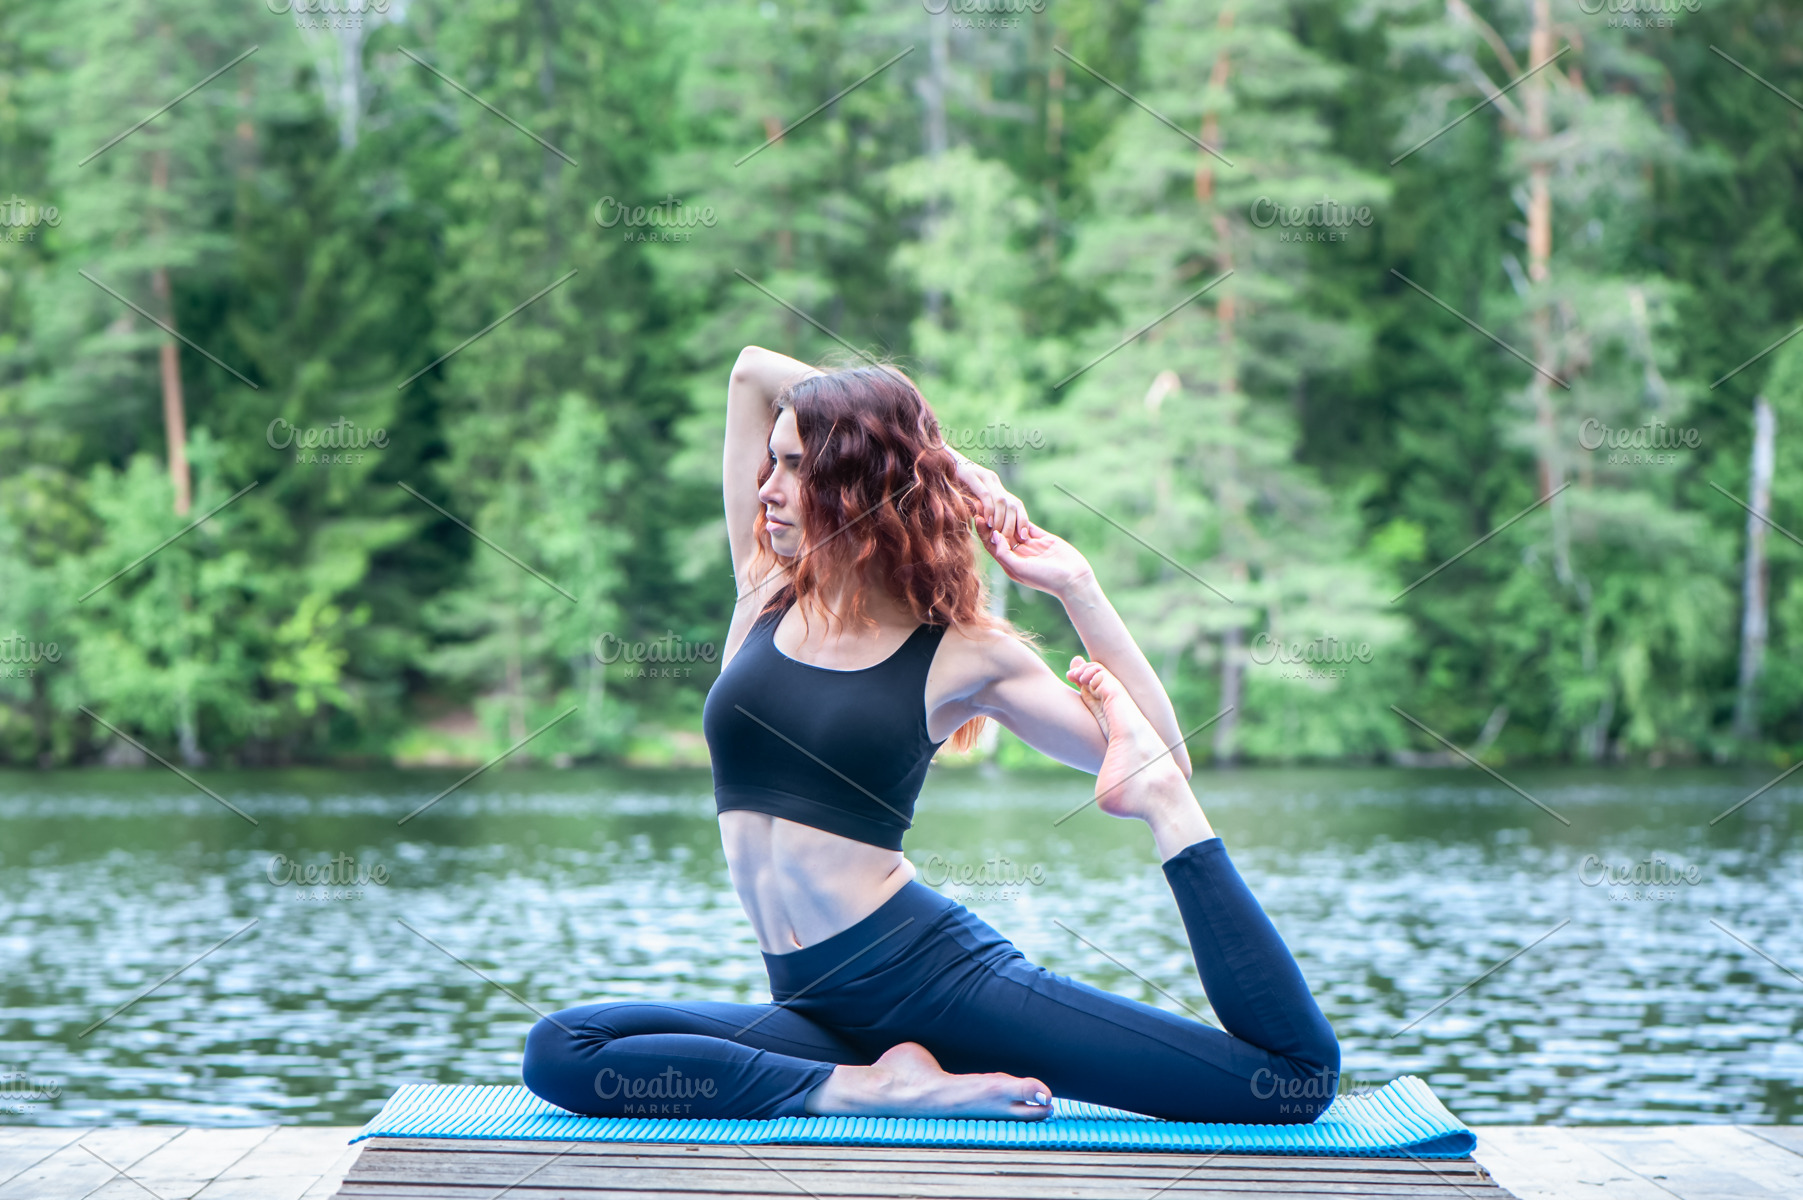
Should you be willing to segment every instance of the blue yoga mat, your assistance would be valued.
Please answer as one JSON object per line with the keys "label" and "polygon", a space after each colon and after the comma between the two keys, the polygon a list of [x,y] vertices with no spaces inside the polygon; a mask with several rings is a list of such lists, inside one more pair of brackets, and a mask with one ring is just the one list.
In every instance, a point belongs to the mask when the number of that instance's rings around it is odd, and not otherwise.
{"label": "blue yoga mat", "polygon": [[792,1117],[768,1120],[589,1117],[575,1114],[542,1100],[520,1086],[410,1085],[400,1088],[352,1141],[375,1137],[494,1139],[719,1144],[881,1145],[1141,1151],[1179,1151],[1374,1157],[1463,1158],[1475,1149],[1476,1136],[1446,1109],[1421,1079],[1406,1075],[1371,1093],[1341,1096],[1312,1124],[1291,1126],[1172,1122],[1096,1105],[1054,1099],[1052,1116],[1040,1122],[942,1118]]}

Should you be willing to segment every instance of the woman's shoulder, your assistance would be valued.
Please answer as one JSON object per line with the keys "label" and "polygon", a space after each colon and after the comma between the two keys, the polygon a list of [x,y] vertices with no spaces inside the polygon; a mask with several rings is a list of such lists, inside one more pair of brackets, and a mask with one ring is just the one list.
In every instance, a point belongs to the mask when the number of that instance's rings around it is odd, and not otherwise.
{"label": "woman's shoulder", "polygon": [[949,620],[943,623],[948,638],[956,637],[972,644],[986,646],[1013,646],[1025,649],[1030,653],[1035,653],[1033,636],[1020,630],[1000,617],[970,621]]}
{"label": "woman's shoulder", "polygon": [[962,675],[979,685],[1015,675],[1042,661],[1034,648],[1010,627],[970,622],[955,622],[945,625],[938,658],[949,662]]}

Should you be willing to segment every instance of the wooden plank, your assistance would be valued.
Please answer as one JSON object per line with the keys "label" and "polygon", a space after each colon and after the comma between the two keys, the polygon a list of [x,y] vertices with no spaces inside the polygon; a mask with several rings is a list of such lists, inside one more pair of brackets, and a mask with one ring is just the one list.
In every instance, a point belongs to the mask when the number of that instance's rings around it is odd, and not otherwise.
{"label": "wooden plank", "polygon": [[1644,1178],[1577,1139],[1570,1128],[1548,1126],[1476,1127],[1479,1144],[1473,1157],[1489,1170],[1499,1185],[1521,1200],[1568,1200],[1575,1195],[1598,1200],[1672,1200],[1673,1193]]}
{"label": "wooden plank", "polygon": [[332,1178],[330,1188],[319,1193],[328,1197],[337,1187],[356,1156],[356,1150],[347,1143],[358,1131],[358,1127],[304,1126],[273,1127],[268,1136],[238,1160],[219,1173],[194,1196],[194,1200],[301,1200],[310,1190],[314,1190],[338,1161],[343,1159],[343,1168]]}
{"label": "wooden plank", "polygon": [[[270,1137],[275,1126],[245,1128],[187,1128],[180,1130],[179,1135],[144,1158],[127,1172],[133,1181],[154,1194],[169,1197],[190,1197]],[[138,1200],[144,1200],[144,1191],[134,1189]]]}
{"label": "wooden plank", "polygon": [[[1227,1195],[1306,1198],[1346,1197],[1355,1200],[1487,1200],[1492,1197],[1508,1200],[1508,1194],[1493,1185],[1483,1188],[1452,1183],[1396,1188],[1389,1186],[1337,1186],[1257,1180],[1219,1181],[1200,1178],[1182,1188],[1159,1192],[1144,1187],[1105,1193],[1075,1187],[1049,1186],[1033,1194],[1046,1200],[1091,1200],[1096,1197],[1202,1197]],[[635,1191],[549,1181],[533,1175],[503,1184],[506,1194],[540,1200],[710,1200],[723,1196],[743,1197],[747,1200],[794,1200],[804,1195],[820,1200],[839,1200],[848,1194],[834,1190],[822,1191],[804,1183],[774,1180],[771,1187],[757,1190],[707,1191],[680,1189],[673,1180],[670,1186],[656,1191]],[[466,1196],[473,1200],[488,1200],[501,1192],[491,1183],[460,1185],[455,1181],[427,1180],[377,1185],[362,1184],[352,1177],[337,1195],[345,1200],[443,1200],[450,1196]],[[961,1194],[971,1200],[987,1200],[989,1193],[975,1187]],[[889,1195],[908,1198],[914,1194],[898,1189]]]}
{"label": "wooden plank", "polygon": [[371,1140],[337,1194],[345,1200],[396,1200],[466,1194],[473,1200],[510,1187],[533,1200],[673,1200],[683,1197],[792,1200],[804,1194],[822,1200],[1138,1200],[1232,1194],[1266,1196],[1507,1200],[1507,1196],[1472,1159],[1429,1163],[1406,1159],[1077,1152],[886,1147],[698,1146],[380,1138]]}
{"label": "wooden plank", "polygon": [[[904,1147],[900,1146],[714,1145],[667,1143],[572,1142],[490,1139],[375,1138],[360,1144],[388,1149],[449,1150],[472,1154],[555,1153],[568,1149],[577,1154],[644,1160],[693,1161],[695,1157],[741,1160],[745,1149],[777,1162],[816,1163],[829,1167],[852,1163],[947,1164],[945,1169],[955,1170],[958,1162],[980,1163],[990,1167],[1043,1165],[1057,1174],[1083,1164],[1112,1168],[1124,1162],[1186,1169],[1211,1156],[1207,1153],[1063,1150],[1039,1148]],[[1427,1172],[1432,1160],[1347,1156],[1268,1155],[1233,1154],[1220,1156],[1216,1161],[1275,1166],[1325,1162],[1365,1164],[1372,1169],[1407,1172]]]}
{"label": "wooden plank", "polygon": [[[1403,1160],[1207,1155],[1072,1154],[1062,1159],[1057,1152],[1037,1151],[1025,1158],[1016,1151],[947,1151],[924,1147],[913,1152],[885,1147],[873,1154],[863,1148],[842,1148],[834,1158],[835,1148],[773,1147],[667,1147],[672,1153],[634,1154],[631,1147],[589,1143],[471,1142],[447,1144],[424,1140],[405,1143],[408,1152],[430,1155],[456,1154],[467,1159],[506,1159],[521,1175],[541,1159],[556,1154],[564,1161],[659,1173],[729,1170],[746,1175],[773,1169],[792,1176],[798,1173],[905,1173],[923,1182],[955,1182],[975,1174],[1025,1182],[1032,1186],[1051,1180],[1132,1178],[1134,1187],[1175,1180],[1209,1163],[1218,1171],[1241,1169],[1268,1172],[1336,1172],[1361,1179],[1402,1182],[1460,1174],[1460,1167]],[[375,1139],[372,1146],[399,1151],[388,1139]],[[1464,1173],[1474,1173],[1478,1168],[1465,1159]]]}
{"label": "wooden plank", "polygon": [[1747,1126],[1743,1125],[1735,1127],[1747,1133],[1793,1153],[1803,1156],[1803,1126],[1775,1126],[1769,1125]]}
{"label": "wooden plank", "polygon": [[[1185,1174],[1135,1172],[1127,1164],[1113,1177],[1042,1174],[1025,1177],[975,1170],[952,1174],[900,1170],[870,1171],[799,1169],[746,1159],[741,1163],[674,1171],[658,1166],[634,1167],[580,1160],[578,1155],[493,1157],[477,1160],[448,1153],[383,1152],[372,1156],[354,1172],[359,1181],[405,1180],[421,1174],[454,1174],[459,1181],[503,1185],[537,1170],[536,1179],[578,1182],[624,1190],[655,1191],[678,1179],[684,1190],[728,1192],[758,1187],[768,1174],[850,1194],[890,1194],[898,1187],[918,1196],[963,1194],[976,1179],[993,1194],[1030,1195],[1052,1182],[1104,1190],[1143,1193],[1147,1186],[1180,1183]],[[1248,1179],[1369,1185],[1429,1186],[1437,1180],[1433,1173],[1372,1172],[1324,1165],[1316,1170],[1239,1167],[1217,1160],[1192,1166],[1187,1178]],[[1450,1164],[1439,1173],[1447,1179],[1482,1180],[1469,1165]]]}
{"label": "wooden plank", "polygon": [[806,1154],[782,1153],[787,1147],[757,1146],[706,1147],[687,1155],[648,1155],[578,1143],[479,1141],[397,1145],[380,1138],[368,1144],[394,1153],[455,1153],[473,1160],[557,1157],[565,1160],[651,1169],[727,1169],[754,1161],[771,1161],[787,1168],[848,1171],[863,1174],[896,1167],[918,1171],[967,1174],[974,1170],[1021,1175],[1084,1173],[1107,1176],[1125,1171],[1176,1174],[1205,1162],[1254,1169],[1339,1170],[1408,1175],[1428,1173],[1431,1164],[1414,1160],[1338,1156],[1164,1155],[1154,1158],[1127,1152],[1089,1157],[1074,1156],[1067,1162],[1048,1152],[1022,1159],[1006,1152],[972,1152],[953,1158],[931,1148],[919,1148],[913,1157],[867,1156],[850,1147],[811,1148]]}
{"label": "wooden plank", "polygon": [[8,1182],[16,1175],[46,1159],[59,1150],[90,1132],[90,1127],[71,1127],[67,1128],[17,1126],[0,1128],[0,1187]]}
{"label": "wooden plank", "polygon": [[[301,1200],[329,1200],[337,1194],[345,1178],[363,1152],[366,1143],[347,1144],[359,1132],[361,1128],[342,1128],[337,1131],[342,1133],[346,1144],[335,1159],[328,1165],[321,1177],[303,1193]],[[526,1196],[517,1200],[529,1200]]]}
{"label": "wooden plank", "polygon": [[1672,1127],[1577,1127],[1569,1131],[1583,1143],[1685,1200],[1766,1200],[1803,1195],[1803,1159],[1727,1125],[1695,1125]]}
{"label": "wooden plank", "polygon": [[114,1183],[131,1190],[136,1200],[143,1200],[143,1192],[119,1177],[114,1166],[132,1170],[136,1163],[183,1132],[179,1127],[143,1126],[114,1129],[95,1129],[19,1173],[0,1186],[0,1200],[46,1200],[53,1197],[89,1197],[112,1199],[104,1189]]}
{"label": "wooden plank", "polygon": [[[1257,1196],[1263,1200],[1322,1200],[1326,1195],[1349,1200],[1397,1200],[1397,1196],[1418,1200],[1505,1200],[1509,1194],[1495,1186],[1480,1192],[1473,1187],[1442,1186],[1420,1187],[1401,1193],[1384,1187],[1323,1191],[1310,1186],[1295,1187],[1284,1184],[1204,1184],[1182,1194],[1186,1196]],[[718,1200],[719,1193],[672,1191],[637,1193],[630,1191],[598,1191],[589,1187],[544,1187],[535,1177],[506,1194],[526,1200],[630,1200]],[[347,1180],[342,1192],[343,1200],[447,1200],[447,1196],[466,1196],[471,1200],[492,1200],[496,1194],[493,1187],[468,1187],[462,1190],[431,1182],[368,1188]],[[797,1187],[787,1187],[782,1191],[736,1191],[736,1200],[800,1200],[805,1195],[817,1200],[837,1200],[838,1193],[815,1191],[804,1193]],[[1045,1191],[1047,1200],[1085,1200],[1083,1191]],[[1139,1200],[1149,1197],[1148,1189],[1139,1189]],[[981,1193],[971,1193],[975,1200],[981,1200]]]}

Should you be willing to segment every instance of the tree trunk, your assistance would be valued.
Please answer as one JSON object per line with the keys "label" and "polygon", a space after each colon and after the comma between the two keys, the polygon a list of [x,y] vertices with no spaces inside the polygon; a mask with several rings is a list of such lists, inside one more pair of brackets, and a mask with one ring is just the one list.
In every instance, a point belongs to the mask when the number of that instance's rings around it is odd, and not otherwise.
{"label": "tree trunk", "polygon": [[[1550,166],[1540,157],[1549,139],[1548,84],[1544,73],[1537,73],[1523,83],[1524,134],[1531,147],[1530,192],[1528,218],[1528,276],[1533,285],[1543,285],[1550,276],[1551,226]],[[1550,302],[1542,295],[1532,317],[1535,362],[1541,369],[1533,374],[1530,385],[1539,435],[1539,484],[1541,500],[1551,496],[1564,482],[1556,448],[1556,419],[1546,373],[1557,374]],[[1551,0],[1534,0],[1529,67],[1535,67],[1549,60],[1553,51]],[[1570,583],[1569,542],[1563,496],[1551,500],[1555,573],[1562,583]]]}
{"label": "tree trunk", "polygon": [[[1058,161],[1061,157],[1064,120],[1063,96],[1065,88],[1064,59],[1055,53],[1050,55],[1047,84],[1045,152],[1051,161],[1048,176],[1043,182],[1044,218],[1039,249],[1049,263],[1055,263],[1057,248],[1058,216]],[[1050,44],[1055,48],[1060,44],[1063,35],[1054,28]]]}
{"label": "tree trunk", "polygon": [[[1205,205],[1213,201],[1213,160],[1207,151],[1199,151],[1195,185],[1195,192],[1198,202]],[[1223,89],[1227,86],[1230,70],[1229,57],[1224,47],[1218,54],[1211,70],[1209,85],[1211,90]],[[1200,139],[1207,146],[1216,147],[1219,135],[1217,115],[1211,108],[1203,116]],[[1233,7],[1228,7],[1217,17],[1217,27],[1224,34],[1232,28],[1235,14]]]}
{"label": "tree trunk", "polygon": [[[924,106],[924,142],[927,159],[937,162],[949,147],[946,98],[949,87],[949,38],[947,24],[951,18],[949,12],[928,17],[930,54],[928,75],[919,84]],[[928,288],[923,299],[927,318],[937,325],[941,322],[945,296],[939,288]],[[928,203],[922,239],[938,221],[943,207],[939,197],[934,197]]]}
{"label": "tree trunk", "polygon": [[[1231,765],[1237,755],[1236,734],[1244,680],[1244,632],[1236,620],[1220,634],[1221,671],[1220,705],[1226,712],[1214,726],[1212,755],[1218,765]],[[1234,529],[1244,514],[1235,483],[1235,459],[1230,442],[1226,447],[1215,491],[1222,522],[1222,542],[1228,576],[1237,581],[1248,578],[1247,565],[1233,556]],[[1216,241],[1216,266],[1221,271],[1233,270],[1232,229],[1225,213],[1214,202],[1214,171],[1212,155],[1200,149],[1194,187],[1198,203],[1212,210],[1212,226]],[[1233,405],[1238,392],[1235,297],[1224,289],[1216,304],[1222,362],[1218,383],[1220,394],[1228,399],[1227,420],[1234,420]],[[1212,66],[1208,87],[1214,92],[1227,88],[1232,65],[1224,45]],[[1220,137],[1217,113],[1212,108],[1203,115],[1201,141],[1207,146],[1218,146]],[[1217,17],[1217,27],[1224,36],[1234,26],[1235,10],[1229,5]]]}
{"label": "tree trunk", "polygon": [[[513,615],[505,665],[509,718],[510,744],[517,744],[525,738],[527,733],[523,676],[521,616],[516,605]],[[522,759],[515,765],[524,765]]]}
{"label": "tree trunk", "polygon": [[[1003,621],[1007,619],[1007,588],[1010,581],[1000,563],[992,559],[990,565],[990,601],[989,610],[992,616]],[[998,762],[1000,742],[998,723],[993,719],[985,721],[979,733],[975,748],[980,759],[993,764]]]}
{"label": "tree trunk", "polygon": [[1218,766],[1231,766],[1237,757],[1237,720],[1243,696],[1244,660],[1243,630],[1236,624],[1226,629],[1221,636],[1221,708],[1229,711],[1216,723],[1213,738],[1213,758]]}
{"label": "tree trunk", "polygon": [[1769,513],[1774,466],[1775,420],[1771,407],[1763,395],[1755,399],[1746,559],[1744,572],[1742,641],[1733,734],[1741,742],[1751,742],[1759,737],[1756,684],[1762,667],[1768,629],[1767,604],[1766,517]]}
{"label": "tree trunk", "polygon": [[[191,506],[191,489],[190,474],[185,448],[185,413],[177,344],[173,338],[169,338],[159,347],[159,361],[169,469],[174,493],[174,513],[179,516],[187,516]],[[166,266],[159,265],[152,271],[152,289],[164,320],[171,329],[176,328],[171,287]],[[152,158],[152,185],[155,192],[166,192],[170,183],[167,150],[158,150]]]}
{"label": "tree trunk", "polygon": [[45,673],[40,670],[34,670],[32,678],[31,714],[33,727],[33,739],[36,749],[36,761],[39,769],[50,769],[54,764],[54,758],[50,711]]}
{"label": "tree trunk", "polygon": [[[989,613],[998,620],[1006,622],[1008,615],[1008,588],[1011,582],[1000,562],[991,558],[989,566]],[[985,722],[979,734],[976,748],[981,759],[994,763],[999,757],[999,726],[995,720]],[[996,467],[1004,485],[1011,491],[1014,485],[1014,472],[1010,464],[1002,463]]]}
{"label": "tree trunk", "polygon": [[184,764],[189,767],[199,767],[206,765],[206,757],[200,749],[198,737],[198,712],[190,694],[184,689],[177,695],[177,730],[178,752]]}

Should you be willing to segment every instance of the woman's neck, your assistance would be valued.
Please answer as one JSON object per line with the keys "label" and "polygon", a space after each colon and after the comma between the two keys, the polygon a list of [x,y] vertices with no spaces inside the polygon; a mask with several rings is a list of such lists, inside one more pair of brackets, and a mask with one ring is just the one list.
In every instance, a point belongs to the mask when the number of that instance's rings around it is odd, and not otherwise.
{"label": "woman's neck", "polygon": [[[910,607],[873,578],[866,577],[862,597],[866,618],[878,628],[917,624]],[[816,594],[807,607],[827,619],[830,630],[848,632],[861,628],[868,629],[872,626],[856,619],[853,611],[854,589],[849,582],[841,582]]]}

